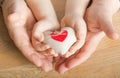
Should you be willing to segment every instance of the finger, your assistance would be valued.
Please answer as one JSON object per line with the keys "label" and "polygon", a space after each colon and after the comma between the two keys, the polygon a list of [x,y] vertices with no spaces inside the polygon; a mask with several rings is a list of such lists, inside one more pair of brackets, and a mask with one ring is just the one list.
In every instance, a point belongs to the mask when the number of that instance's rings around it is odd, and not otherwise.
{"label": "finger", "polygon": [[[43,56],[42,55],[37,53],[32,46],[29,38],[27,33],[28,33],[25,28],[25,26],[24,28],[26,22],[25,20],[27,17],[23,20],[21,20],[22,16],[24,16],[26,15],[22,15],[20,12],[27,9],[24,7],[27,7],[24,1],[25,0],[17,1],[13,0],[13,2],[10,2],[10,5],[9,2],[7,0],[6,2],[3,6],[2,9],[3,7],[3,12],[6,24],[7,24],[7,26],[10,36],[16,45],[24,55],[29,60],[35,64],[36,66],[40,67],[42,65],[42,61],[41,58],[45,57]],[[20,5],[23,4],[23,7],[21,8],[18,6]],[[8,3],[9,5],[7,5]]]}
{"label": "finger", "polygon": [[20,50],[21,52],[22,50],[22,52],[27,59],[28,57],[28,61],[29,60],[35,64],[36,66],[40,67],[42,63],[40,59],[41,56],[37,54],[33,48],[32,47],[30,43],[30,40],[28,39],[27,32],[25,31],[26,30],[20,27],[17,26],[21,24],[17,24],[19,23],[19,20],[15,22],[13,20],[9,19],[9,22],[6,23],[10,24],[8,25],[14,28],[11,29],[10,27],[9,30],[8,29],[10,36],[16,45]]}
{"label": "finger", "polygon": [[68,57],[74,54],[77,50],[81,48],[85,42],[86,35],[87,31],[86,25],[84,21],[81,22],[76,24],[74,28],[76,32],[77,41],[76,41],[65,55],[65,57]]}
{"label": "finger", "polygon": [[[87,41],[83,47],[81,49],[79,55],[78,53],[76,57],[75,55],[76,59],[75,60],[71,59],[73,60],[69,61],[68,66],[69,67],[71,68],[78,65],[82,63],[90,57],[91,55],[95,50],[97,46],[100,42],[104,36],[104,33],[102,32],[98,32],[100,33],[89,33],[88,38],[87,36]],[[73,66],[72,64],[73,62]],[[93,47],[93,45],[94,45],[94,46]],[[77,62],[74,62],[75,61]],[[79,62],[78,63],[78,61],[79,61]]]}
{"label": "finger", "polygon": [[50,46],[42,42],[37,42],[33,41],[32,43],[34,48],[35,48],[35,50],[39,52],[39,51],[43,51],[50,48]]}
{"label": "finger", "polygon": [[[66,61],[60,65],[58,70],[59,72],[63,72],[68,71],[66,69],[68,69],[69,71],[69,69],[74,67],[82,63],[87,60],[90,56],[95,50],[98,44],[104,36],[104,33],[96,33],[98,34],[89,33],[89,35],[87,37],[88,39],[85,44],[81,49],[79,53],[74,57],[69,59],[70,58],[66,59],[68,60]],[[65,70],[61,68],[66,68]],[[63,67],[64,66],[66,67]]]}
{"label": "finger", "polygon": [[63,65],[60,65],[60,67],[57,71],[61,74],[62,74],[66,71],[68,70],[68,69],[65,64],[61,64]]}
{"label": "finger", "polygon": [[52,64],[52,60],[51,60],[53,57],[46,56],[45,58],[47,59],[43,59],[43,63],[41,67],[42,67],[42,69],[46,72],[51,71],[53,68]]}
{"label": "finger", "polygon": [[[34,27],[33,29],[32,36],[32,41],[34,48],[35,46],[37,50],[42,51],[43,51],[49,48],[50,46],[46,44],[42,44],[40,43],[44,41],[44,32],[48,30],[52,30],[57,29],[58,26],[52,26],[52,23],[49,22],[45,20],[43,20],[38,22],[37,22]],[[37,45],[35,44],[39,43],[40,45],[40,47],[36,47]]]}
{"label": "finger", "polygon": [[42,65],[42,69],[46,72],[50,71],[54,68],[52,68],[52,63],[46,62]]}
{"label": "finger", "polygon": [[24,29],[20,28],[16,29],[15,29],[12,34],[13,37],[12,38],[14,42],[16,45],[24,55],[26,58],[27,58],[37,66],[40,67],[42,64],[42,60],[40,59],[44,57],[43,56],[37,53],[34,49],[31,44],[28,36],[27,35],[26,31]]}
{"label": "finger", "polygon": [[34,27],[33,30],[33,38],[34,38],[40,42],[44,40],[44,34],[43,33],[48,30],[54,30],[58,28],[57,24],[56,26],[52,25],[53,24],[49,22],[51,21],[42,20],[38,22],[37,22]]}
{"label": "finger", "polygon": [[100,26],[101,24],[102,29],[106,34],[109,38],[114,39],[118,39],[119,36],[114,27],[112,22],[112,18],[105,18],[107,19],[103,19],[99,21]]}
{"label": "finger", "polygon": [[51,48],[48,49],[44,51],[41,51],[40,53],[46,56],[52,56],[57,57],[59,55]]}
{"label": "finger", "polygon": [[[14,37],[14,41],[17,46],[22,52],[26,58],[28,58],[30,61],[33,62],[37,67],[42,67],[42,69],[47,72],[48,71],[52,70],[52,67],[51,64],[53,63],[51,61],[49,61],[50,59],[49,60],[48,59],[46,59],[46,57],[44,55],[41,54],[36,52],[30,43],[29,41],[27,41],[28,39],[25,36],[24,39],[18,38],[18,36],[16,36]],[[16,35],[19,35],[19,34],[16,34]],[[23,37],[23,34],[22,34],[22,37]],[[17,32],[19,32],[17,31]],[[19,36],[20,37],[20,36]],[[20,40],[19,39],[20,39]],[[20,41],[21,40],[21,41]],[[48,61],[47,60],[48,60]]]}
{"label": "finger", "polygon": [[60,65],[61,65],[65,62],[66,58],[59,56],[55,58],[55,62],[56,62],[55,66],[55,70],[59,72],[60,73],[58,70],[62,70],[60,69]]}
{"label": "finger", "polygon": [[56,53],[55,50],[51,49],[50,50],[50,54],[54,56],[55,57],[59,56],[58,55],[57,51]]}

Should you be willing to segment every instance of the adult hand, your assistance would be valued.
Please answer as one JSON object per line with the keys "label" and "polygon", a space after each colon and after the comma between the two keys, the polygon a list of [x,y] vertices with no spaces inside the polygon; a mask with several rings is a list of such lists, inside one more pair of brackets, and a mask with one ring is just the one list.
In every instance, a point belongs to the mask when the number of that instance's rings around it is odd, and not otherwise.
{"label": "adult hand", "polygon": [[92,32],[95,32],[104,31],[107,36],[112,39],[118,39],[118,35],[115,30],[114,26],[112,22],[112,18],[113,14],[117,12],[120,7],[120,1],[118,0],[109,0],[109,2],[105,0],[93,0],[93,1],[92,5],[88,8],[86,12],[86,16],[84,17],[86,17],[86,21],[88,25],[88,30]]}
{"label": "adult hand", "polygon": [[8,31],[11,38],[14,42],[16,46],[17,46],[27,59],[34,63],[36,66],[41,67],[44,71],[48,71],[52,69],[52,63],[53,57],[51,56],[45,56],[37,52],[33,47],[31,43],[31,38],[33,26],[35,24],[35,20],[33,15],[32,14],[32,13],[28,7],[27,6],[24,0],[5,0],[2,5],[3,14],[4,16],[5,22],[7,26]]}
{"label": "adult hand", "polygon": [[104,33],[102,32],[94,33],[89,31],[87,34],[86,40],[85,43],[82,48],[77,51],[75,51],[77,52],[68,58],[62,58],[62,57],[58,59],[57,60],[56,67],[56,71],[60,72],[58,73],[63,73],[68,70],[69,70],[74,67],[81,64],[82,63],[88,59],[92,54],[95,50],[97,46],[101,40],[104,36]]}
{"label": "adult hand", "polygon": [[56,70],[61,73],[63,73],[68,70],[82,63],[87,60],[90,56],[95,50],[97,46],[101,40],[104,36],[105,35],[104,32],[105,32],[107,36],[113,39],[117,39],[118,38],[118,34],[116,33],[114,27],[113,29],[112,17],[115,12],[119,9],[120,3],[119,5],[119,0],[114,0],[116,1],[110,0],[109,3],[107,1],[103,0],[95,0],[95,2],[93,2],[91,6],[87,9],[85,17],[87,23],[88,29],[86,41],[83,47],[79,50],[73,55],[71,57],[64,59],[66,58],[60,58],[63,60],[58,60],[58,63],[56,65]]}

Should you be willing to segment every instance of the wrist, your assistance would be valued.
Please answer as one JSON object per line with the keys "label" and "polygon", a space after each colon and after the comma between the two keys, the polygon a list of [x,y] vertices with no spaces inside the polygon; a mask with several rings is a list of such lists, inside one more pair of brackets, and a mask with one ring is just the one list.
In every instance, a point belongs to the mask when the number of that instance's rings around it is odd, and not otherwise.
{"label": "wrist", "polygon": [[65,13],[66,15],[71,14],[76,14],[83,17],[87,7],[90,1],[91,0],[83,0],[85,1],[81,0],[74,0],[76,1],[71,0],[67,0],[66,8]]}
{"label": "wrist", "polygon": [[[44,20],[50,22],[50,23],[55,25],[58,26],[59,24],[59,23],[56,17],[51,17],[49,16],[45,17],[47,16],[44,17],[40,20]],[[39,20],[38,19],[38,21],[39,21]]]}
{"label": "wrist", "polygon": [[84,11],[78,11],[80,12],[76,11],[69,12],[71,11],[67,12],[65,12],[65,16],[69,17],[70,16],[80,16],[78,17],[83,18],[84,16]]}

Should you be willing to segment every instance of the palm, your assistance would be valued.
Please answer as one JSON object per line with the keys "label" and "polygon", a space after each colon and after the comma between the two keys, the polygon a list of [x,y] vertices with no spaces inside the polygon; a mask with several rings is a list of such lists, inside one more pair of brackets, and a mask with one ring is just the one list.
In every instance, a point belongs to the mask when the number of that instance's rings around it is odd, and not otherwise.
{"label": "palm", "polygon": [[59,61],[56,65],[56,70],[61,73],[65,72],[66,70],[70,70],[69,69],[74,67],[82,63],[90,57],[90,56],[95,50],[97,46],[101,40],[104,36],[104,33],[102,32],[95,33],[88,31],[86,41],[83,47],[76,52],[75,54],[68,58],[64,59],[65,58],[61,58],[57,61]]}
{"label": "palm", "polygon": [[94,32],[99,32],[104,31],[105,33],[109,38],[116,39],[118,38],[118,35],[115,30],[114,26],[112,22],[112,17],[115,12],[117,12],[120,6],[119,4],[120,4],[119,0],[115,0],[115,2],[111,2],[110,0],[109,4],[107,1],[102,1],[100,0],[100,1],[93,3],[86,11],[85,19],[87,23],[88,29],[89,31]]}
{"label": "palm", "polygon": [[[9,32],[10,36],[16,45],[27,58],[32,62],[38,66],[42,67],[45,71],[51,70],[52,68],[52,58],[51,56],[47,56],[47,57],[37,52],[33,47],[31,43],[31,38],[33,26],[35,24],[35,20],[33,15],[32,14],[32,13],[28,7],[27,7],[25,2],[23,1],[25,0],[21,0],[20,2],[17,0],[12,0],[12,2],[8,0],[9,1],[4,2],[4,4],[2,6],[4,16],[6,24],[7,24],[7,28]],[[22,7],[20,6],[23,5]],[[14,5],[11,5],[12,4]]]}
{"label": "palm", "polygon": [[[108,2],[104,3],[104,1],[102,2],[102,0],[98,1],[100,2],[100,4],[102,3],[102,5],[99,5],[97,3],[97,5],[94,3],[88,8],[86,12],[85,19],[87,23],[88,31],[87,30],[87,35],[85,43],[82,48],[78,50],[75,54],[68,58],[60,60],[61,61],[57,63],[56,66],[56,70],[61,73],[62,73],[70,69],[71,68],[76,66],[80,64],[89,58],[90,56],[95,50],[97,46],[101,40],[104,36],[105,35],[104,32],[105,32],[107,36],[113,39],[117,39],[118,37],[116,33],[115,34],[115,29],[113,28],[112,19],[112,15],[118,10],[119,6],[119,1],[117,2],[108,3],[112,5],[109,6],[112,6],[110,9],[107,3]],[[114,4],[115,3],[117,4]],[[114,6],[115,5],[117,6]]]}
{"label": "palm", "polygon": [[[61,73],[62,73],[70,69],[71,68],[72,68],[82,63],[90,57],[90,56],[95,50],[97,46],[101,40],[104,36],[104,32],[102,32],[102,31],[99,24],[98,23],[99,19],[97,18],[92,19],[94,18],[92,17],[93,18],[89,17],[87,19],[87,24],[88,28],[87,35],[85,42],[85,43],[82,47],[82,48],[78,50],[75,54],[70,57],[65,59],[63,58],[61,58],[59,59],[57,64],[56,65],[56,70]],[[91,12],[87,10],[86,16],[88,16],[87,14],[91,14],[89,16],[92,16],[92,13],[89,13]],[[88,20],[89,18],[89,22]]]}

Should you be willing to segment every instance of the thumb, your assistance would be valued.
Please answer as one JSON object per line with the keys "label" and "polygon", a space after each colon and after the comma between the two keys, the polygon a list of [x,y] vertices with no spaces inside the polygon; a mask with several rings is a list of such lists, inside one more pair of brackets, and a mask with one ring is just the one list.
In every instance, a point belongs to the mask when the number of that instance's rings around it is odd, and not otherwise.
{"label": "thumb", "polygon": [[102,29],[109,38],[114,39],[118,39],[119,37],[118,33],[116,31],[112,22],[112,18],[106,18],[104,19],[103,19],[99,22],[101,26]]}
{"label": "thumb", "polygon": [[57,24],[55,25],[50,22],[50,21],[43,20],[38,22],[37,22],[34,26],[32,33],[33,37],[38,41],[42,42],[44,40],[44,36],[43,32],[47,31],[48,30],[54,30],[58,28]]}

